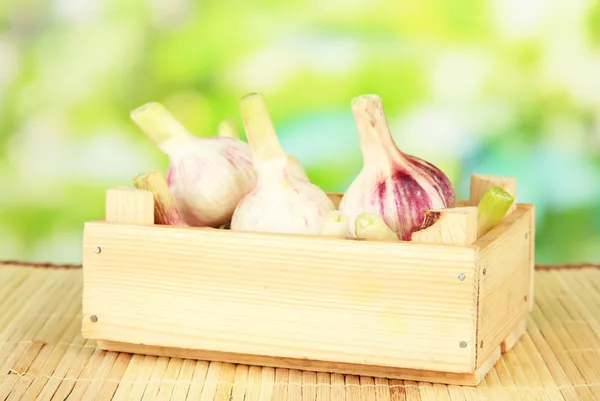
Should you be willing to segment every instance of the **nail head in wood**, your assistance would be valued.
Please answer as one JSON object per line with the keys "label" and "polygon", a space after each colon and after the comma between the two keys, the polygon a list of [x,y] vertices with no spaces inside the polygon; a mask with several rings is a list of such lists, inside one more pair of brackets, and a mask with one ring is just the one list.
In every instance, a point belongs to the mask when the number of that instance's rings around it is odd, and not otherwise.
{"label": "nail head in wood", "polygon": [[486,276],[487,270],[485,267],[482,272],[484,276],[485,274]]}
{"label": "nail head in wood", "polygon": [[101,248],[97,246],[98,247],[94,247],[93,251],[95,251],[93,252],[97,254],[101,253]]}
{"label": "nail head in wood", "polygon": [[461,281],[464,281],[466,277],[465,274],[461,273],[458,275],[458,279]]}
{"label": "nail head in wood", "polygon": [[94,323],[98,321],[98,319],[96,315],[91,315],[90,317],[90,321]]}
{"label": "nail head in wood", "polygon": [[465,348],[467,347],[467,343],[465,341],[461,341],[459,344],[459,345],[461,348]]}

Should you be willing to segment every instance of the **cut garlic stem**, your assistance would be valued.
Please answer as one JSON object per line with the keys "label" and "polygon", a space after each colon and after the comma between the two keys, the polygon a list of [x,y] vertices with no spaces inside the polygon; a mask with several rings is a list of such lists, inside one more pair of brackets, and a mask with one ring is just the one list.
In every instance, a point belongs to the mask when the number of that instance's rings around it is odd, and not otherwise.
{"label": "cut garlic stem", "polygon": [[485,192],[478,205],[478,232],[477,236],[480,237],[497,225],[504,217],[514,201],[514,197],[500,187],[494,186],[488,188]]}
{"label": "cut garlic stem", "polygon": [[253,152],[253,159],[255,167],[279,159],[285,159],[286,155],[278,139],[275,128],[269,114],[265,98],[261,93],[252,93],[244,96],[241,100],[240,105],[242,118],[248,140]]}
{"label": "cut garlic stem", "polygon": [[373,213],[361,213],[356,217],[355,227],[356,237],[360,239],[371,240],[389,240],[398,241],[398,237],[386,224],[380,215]]}
{"label": "cut garlic stem", "polygon": [[377,95],[373,94],[367,94],[355,97],[351,101],[351,107],[358,130],[359,134],[361,149],[365,164],[374,165],[389,165],[392,158],[398,159],[398,155],[395,154],[399,152],[393,138],[384,111],[381,98]]}
{"label": "cut garlic stem", "polygon": [[326,218],[322,226],[321,231],[321,235],[342,238],[347,238],[349,229],[347,216],[339,211],[335,210],[329,213]]}
{"label": "cut garlic stem", "polygon": [[132,180],[134,187],[140,189],[146,190],[152,193],[154,200],[154,220],[156,225],[157,224],[183,226],[187,226],[180,214],[178,210],[165,178],[161,172],[157,169],[153,169],[135,176]]}
{"label": "cut garlic stem", "polygon": [[220,122],[218,129],[218,136],[221,137],[231,138],[236,139],[240,139],[240,136],[234,121],[233,118],[229,118]]}
{"label": "cut garlic stem", "polygon": [[192,135],[174,116],[171,112],[166,109],[162,104],[156,102],[152,102],[143,105],[131,111],[130,116],[134,123],[159,147],[165,142],[170,139],[178,137],[186,138]]}

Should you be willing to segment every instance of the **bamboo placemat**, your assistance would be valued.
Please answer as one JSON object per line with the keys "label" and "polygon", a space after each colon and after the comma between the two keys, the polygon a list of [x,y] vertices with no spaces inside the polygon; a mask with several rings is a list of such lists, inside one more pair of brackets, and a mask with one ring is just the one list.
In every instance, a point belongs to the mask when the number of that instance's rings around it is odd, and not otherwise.
{"label": "bamboo placemat", "polygon": [[535,307],[528,321],[528,331],[512,350],[505,354],[480,385],[476,388],[303,371],[139,355],[102,351],[95,346],[95,342],[80,337],[81,311],[81,270],[76,265],[59,268],[41,268],[0,262],[0,400],[66,400],[150,400],[159,399],[216,401],[383,401],[418,400],[600,400],[600,271],[599,266],[578,266],[574,268],[541,268],[536,271]]}

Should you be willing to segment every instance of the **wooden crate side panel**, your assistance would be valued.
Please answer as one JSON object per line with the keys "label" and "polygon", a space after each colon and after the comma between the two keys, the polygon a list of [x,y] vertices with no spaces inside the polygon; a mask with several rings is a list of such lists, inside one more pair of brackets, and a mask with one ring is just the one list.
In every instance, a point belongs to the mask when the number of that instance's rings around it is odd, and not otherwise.
{"label": "wooden crate side panel", "polygon": [[534,304],[534,297],[535,257],[535,205],[529,205],[530,213],[529,212],[530,220],[530,226],[531,228],[529,236],[530,244],[530,260],[529,264],[530,274],[530,280],[529,301],[528,299],[529,304],[528,308],[530,312],[533,310]]}
{"label": "wooden crate side panel", "polygon": [[[224,230],[116,225],[104,223],[87,223],[84,237],[84,254],[83,334],[86,338],[205,350],[330,361],[458,372],[474,372],[475,355],[477,248],[470,247],[354,241],[333,238],[232,232]],[[103,250],[98,255],[92,251],[97,245]],[[90,315],[98,316],[97,323],[90,322]]]}
{"label": "wooden crate side panel", "polygon": [[477,368],[490,357],[497,348],[517,326],[528,312],[531,274],[531,243],[530,239],[533,229],[531,225],[531,218],[532,208],[528,205],[519,205],[516,210],[504,219],[500,224],[475,243],[481,246],[480,257],[480,264],[479,303],[477,337],[478,342],[477,361]]}

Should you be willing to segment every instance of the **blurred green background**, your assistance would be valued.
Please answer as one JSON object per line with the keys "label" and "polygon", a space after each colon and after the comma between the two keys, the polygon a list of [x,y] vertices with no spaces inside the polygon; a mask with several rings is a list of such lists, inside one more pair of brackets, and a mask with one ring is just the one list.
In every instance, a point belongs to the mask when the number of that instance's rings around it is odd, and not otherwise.
{"label": "blurred green background", "polygon": [[110,186],[129,185],[133,176],[155,166],[166,172],[168,161],[130,121],[129,110],[149,101],[161,101],[196,135],[213,136],[220,120],[233,115],[241,131],[237,100],[247,92],[264,92],[284,148],[301,159],[312,181],[328,191],[344,191],[362,166],[357,134],[350,108],[350,98],[365,93],[380,94],[399,148],[435,163],[449,175],[461,199],[467,197],[469,177],[474,172],[515,176],[519,182],[518,201],[537,204],[536,263],[575,263],[600,260],[600,2],[577,0],[429,0],[413,1],[367,0],[326,1],[76,0],[19,0],[0,3],[0,259],[80,263],[83,222],[103,217],[104,191]]}

